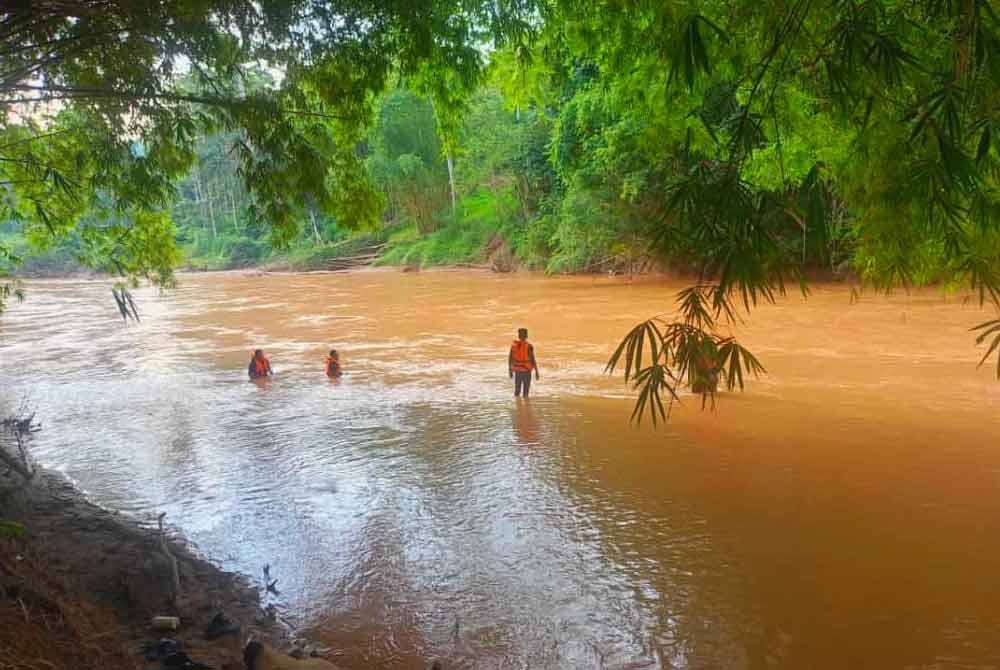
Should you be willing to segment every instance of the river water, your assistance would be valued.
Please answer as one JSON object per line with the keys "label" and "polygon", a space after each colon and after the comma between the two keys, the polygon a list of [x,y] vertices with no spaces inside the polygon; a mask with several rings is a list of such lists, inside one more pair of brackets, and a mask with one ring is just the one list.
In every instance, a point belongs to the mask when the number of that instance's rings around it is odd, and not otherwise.
{"label": "river water", "polygon": [[[29,300],[0,318],[0,410],[8,411],[26,396],[44,425],[33,444],[35,456],[76,480],[98,503],[147,519],[161,510],[206,554],[226,568],[258,576],[265,562],[277,579],[282,616],[333,648],[344,668],[421,668],[437,657],[449,668],[996,668],[1000,662],[1000,387],[979,359],[968,329],[991,315],[958,297],[928,292],[851,300],[850,288],[827,285],[758,310],[738,332],[770,371],[741,395],[722,395],[714,413],[688,399],[659,430],[629,426],[630,396],[621,381],[600,374],[608,353],[634,321],[667,311],[679,283],[461,272],[184,276],[176,291],[137,291],[143,322],[124,327],[105,282],[49,281],[29,283]],[[506,373],[506,351],[518,325],[530,328],[542,374],[529,403],[514,403]],[[265,384],[246,381],[248,352],[259,345],[268,352],[277,375]],[[323,358],[330,347],[338,348],[347,374],[337,383],[323,377]]]}

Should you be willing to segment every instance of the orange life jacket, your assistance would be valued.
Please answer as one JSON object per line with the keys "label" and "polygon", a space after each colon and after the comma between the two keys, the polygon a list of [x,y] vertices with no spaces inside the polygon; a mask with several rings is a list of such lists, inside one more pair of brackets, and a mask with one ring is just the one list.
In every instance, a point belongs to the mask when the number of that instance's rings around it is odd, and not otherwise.
{"label": "orange life jacket", "polygon": [[512,370],[516,372],[531,372],[534,368],[531,358],[531,346],[527,340],[514,340],[511,347]]}
{"label": "orange life jacket", "polygon": [[256,376],[260,377],[267,376],[270,368],[268,359],[263,355],[259,358],[254,358],[254,371]]}

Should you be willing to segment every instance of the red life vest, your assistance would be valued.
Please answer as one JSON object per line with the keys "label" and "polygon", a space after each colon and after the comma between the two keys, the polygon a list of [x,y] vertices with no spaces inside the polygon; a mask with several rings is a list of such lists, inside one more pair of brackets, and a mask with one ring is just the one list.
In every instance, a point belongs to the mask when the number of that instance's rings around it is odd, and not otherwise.
{"label": "red life vest", "polygon": [[269,373],[270,367],[268,359],[263,355],[259,358],[254,358],[254,370],[255,376],[261,377],[265,376]]}
{"label": "red life vest", "polygon": [[511,367],[514,372],[531,372],[534,368],[531,357],[531,344],[526,340],[514,340],[511,347]]}

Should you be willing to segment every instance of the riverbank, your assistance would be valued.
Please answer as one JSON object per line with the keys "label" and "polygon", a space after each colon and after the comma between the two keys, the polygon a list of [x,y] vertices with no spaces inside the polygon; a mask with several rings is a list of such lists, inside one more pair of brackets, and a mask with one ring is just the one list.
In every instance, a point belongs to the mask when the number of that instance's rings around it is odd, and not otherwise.
{"label": "riverbank", "polygon": [[[74,485],[57,473],[39,470],[32,483],[25,485],[12,475],[0,480],[0,501],[4,520],[20,524],[24,531],[0,540],[0,667],[16,669],[62,668],[111,670],[158,667],[145,661],[141,652],[144,646],[168,635],[183,643],[184,651],[193,659],[214,668],[234,670],[243,668],[242,645],[248,634],[275,644],[287,637],[262,605],[257,588],[242,576],[225,572],[201,557],[176,536],[169,539],[166,546],[176,560],[180,586],[178,597],[173,597],[172,567],[161,549],[158,532],[91,503]],[[205,639],[204,630],[218,611],[240,625],[240,632],[211,641]],[[176,633],[155,632],[149,625],[153,616],[178,616],[182,625]]]}
{"label": "riverbank", "polygon": [[[342,234],[332,239],[302,238],[281,249],[275,248],[266,240],[226,237],[215,240],[209,246],[178,243],[182,258],[179,268],[185,271],[227,271],[240,270],[293,271],[343,270],[370,265],[420,269],[438,267],[487,268],[497,272],[542,271],[552,274],[641,274],[658,268],[661,264],[640,246],[609,242],[586,253],[567,256],[555,252],[542,240],[532,238],[511,222],[501,223],[487,215],[444,222],[434,230],[421,232],[412,224],[391,224],[374,231]],[[10,242],[24,259],[23,264],[6,269],[21,279],[93,275],[76,260],[78,255],[68,248],[57,248],[38,253],[17,240]]]}

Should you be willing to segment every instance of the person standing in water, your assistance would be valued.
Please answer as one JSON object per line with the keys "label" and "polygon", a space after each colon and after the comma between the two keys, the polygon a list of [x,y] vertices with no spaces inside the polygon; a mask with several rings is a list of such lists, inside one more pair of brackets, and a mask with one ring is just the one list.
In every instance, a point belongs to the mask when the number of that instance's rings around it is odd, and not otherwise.
{"label": "person standing in water", "polygon": [[253,354],[248,367],[248,371],[250,379],[256,379],[265,378],[272,375],[273,373],[269,360],[264,354],[261,349],[256,349]]}
{"label": "person standing in water", "polygon": [[339,356],[337,350],[334,349],[330,351],[326,361],[326,376],[332,379],[340,378],[342,374],[342,369],[339,360]]}
{"label": "person standing in water", "polygon": [[514,379],[515,397],[529,397],[532,370],[534,371],[535,379],[539,380],[539,373],[533,347],[527,340],[528,332],[526,328],[518,328],[518,339],[512,343],[508,359],[508,366],[509,376]]}

